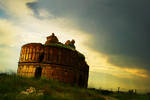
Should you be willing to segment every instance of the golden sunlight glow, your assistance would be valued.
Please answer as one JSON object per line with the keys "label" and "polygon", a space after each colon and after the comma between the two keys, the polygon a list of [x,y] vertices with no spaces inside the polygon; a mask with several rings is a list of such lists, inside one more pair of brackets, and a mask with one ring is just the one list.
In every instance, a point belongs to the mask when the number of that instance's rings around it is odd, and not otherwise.
{"label": "golden sunlight glow", "polygon": [[[35,42],[40,42],[44,43],[46,39],[46,37],[53,33],[59,38],[60,42],[65,42],[66,40],[70,40],[74,39],[76,43],[75,44],[78,50],[86,56],[86,60],[88,63],[90,67],[90,71],[93,72],[101,72],[105,74],[109,74],[118,78],[127,78],[132,79],[136,77],[144,78],[148,78],[148,74],[146,70],[142,69],[125,67],[116,66],[109,63],[108,62],[108,58],[109,56],[95,50],[91,48],[88,44],[93,44],[94,39],[92,35],[83,31],[78,29],[73,23],[74,23],[71,19],[63,18],[55,18],[53,14],[49,12],[44,9],[39,9],[39,16],[44,17],[46,18],[44,19],[39,19],[34,16],[33,15],[33,11],[29,8],[27,7],[26,3],[37,1],[35,0],[1,0],[0,3],[0,9],[2,9],[8,13],[8,14],[12,14],[12,15],[14,19],[4,19],[6,20],[0,19],[0,31],[2,35],[0,39],[1,40],[0,45],[2,44],[6,45],[19,47],[24,44],[26,43]],[[94,78],[93,79],[95,83],[95,85],[99,85],[98,81]],[[117,81],[116,83],[112,81],[112,82],[114,86],[118,86],[118,85]],[[0,69],[4,71],[5,71],[5,68],[0,65]],[[14,58],[19,58],[19,55],[16,54]],[[108,83],[104,84],[107,88]],[[18,59],[16,59],[16,64],[17,62]],[[17,65],[16,68],[17,70]],[[94,83],[89,83],[92,84]]]}
{"label": "golden sunlight glow", "polygon": [[[17,4],[19,8],[16,9],[16,6],[14,6],[12,1],[11,0],[3,1],[5,8],[7,8],[9,12],[16,14],[18,16],[22,15],[23,16],[27,16],[29,17],[25,18],[24,17],[20,19],[17,25],[15,25],[13,21],[9,21],[9,22],[5,20],[0,20],[1,25],[0,27],[1,29],[7,32],[2,32],[7,34],[12,33],[14,33],[10,35],[11,45],[17,45],[30,42],[45,42],[44,38],[53,32],[57,35],[61,42],[65,43],[64,42],[69,39],[71,40],[72,38],[76,40],[76,46],[78,50],[85,54],[86,58],[87,61],[90,66],[90,71],[102,72],[110,74],[118,77],[122,77],[133,78],[135,75],[141,77],[145,78],[147,77],[146,70],[141,69],[123,68],[109,64],[107,61],[108,56],[96,51],[92,49],[87,45],[89,41],[90,41],[92,45],[92,35],[88,35],[88,34],[82,31],[75,28],[77,26],[74,26],[72,21],[68,19],[62,18],[57,18],[43,19],[41,20],[31,15],[32,11],[27,7],[26,3],[36,1],[34,0],[23,0],[23,2],[17,0]],[[40,14],[40,16],[45,16],[43,17],[49,16],[53,16],[53,15],[44,9],[39,10]],[[19,36],[20,38],[18,44],[13,44],[12,39],[17,40],[15,39]],[[4,35],[3,39],[0,39],[4,42],[2,43],[8,43],[5,41],[9,38],[8,37]],[[13,27],[13,23],[15,26],[17,27]],[[4,28],[7,27],[7,29]],[[9,28],[9,32],[8,30]]]}
{"label": "golden sunlight glow", "polygon": [[0,8],[6,11],[6,13],[7,11],[9,15],[10,14],[14,16],[21,17],[27,16],[33,14],[32,10],[27,7],[26,4],[32,2],[37,1],[35,0],[1,0],[0,3]]}

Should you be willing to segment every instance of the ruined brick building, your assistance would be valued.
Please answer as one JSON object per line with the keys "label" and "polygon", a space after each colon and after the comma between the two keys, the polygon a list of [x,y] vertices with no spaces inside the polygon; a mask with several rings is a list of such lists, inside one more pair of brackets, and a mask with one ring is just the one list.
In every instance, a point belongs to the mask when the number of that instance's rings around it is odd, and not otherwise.
{"label": "ruined brick building", "polygon": [[57,80],[61,82],[68,83],[74,85],[76,85],[82,87],[87,87],[88,79],[89,67],[86,62],[85,59],[84,55],[80,53],[75,49],[75,44],[74,46],[75,41],[73,39],[72,41],[68,40],[65,44],[59,42],[58,38],[52,32],[52,35],[47,37],[47,42],[46,40],[45,44],[37,43],[31,43],[23,45],[21,49],[20,58],[19,60],[17,73],[19,76],[32,77],[42,77],[48,79],[53,79]]}

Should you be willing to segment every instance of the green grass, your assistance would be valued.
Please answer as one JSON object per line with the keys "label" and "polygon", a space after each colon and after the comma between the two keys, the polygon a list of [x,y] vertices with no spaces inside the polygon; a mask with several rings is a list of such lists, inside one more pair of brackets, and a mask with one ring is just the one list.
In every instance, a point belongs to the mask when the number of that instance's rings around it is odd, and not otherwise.
{"label": "green grass", "polygon": [[110,96],[117,98],[119,100],[150,100],[150,96],[149,96],[145,94],[135,94],[123,93],[124,94],[120,93],[121,94],[116,93],[118,94],[113,94]]}
{"label": "green grass", "polygon": [[51,43],[49,44],[44,44],[44,46],[50,46],[63,48],[68,49],[74,51],[76,51],[78,53],[79,57],[85,58],[85,56],[81,53],[73,48],[69,46],[64,44],[55,43]]}
{"label": "green grass", "polygon": [[64,48],[75,51],[75,49],[69,46],[64,44],[54,43],[50,43],[48,44],[44,44],[44,46],[50,46],[57,47]]}
{"label": "green grass", "polygon": [[[60,83],[54,80],[39,79],[33,78],[28,78],[16,76],[15,74],[7,75],[9,74],[0,74],[0,100],[150,100],[150,95],[142,94],[130,94],[126,92],[122,93],[111,92],[107,90],[88,89],[80,88],[79,88],[75,86],[71,86],[66,84]],[[44,95],[38,96],[37,97],[36,93],[28,94],[30,95],[21,94],[21,91],[24,91],[30,87],[34,87],[37,90],[44,90]],[[108,97],[110,97],[110,99],[104,99]],[[112,97],[114,98],[111,98]]]}
{"label": "green grass", "polygon": [[[0,74],[0,100],[105,100],[101,95],[91,90],[75,87],[73,87],[69,85],[57,82],[58,81],[52,80],[41,79],[31,78],[27,78],[21,77],[14,75]],[[21,94],[21,91],[24,91],[30,87],[34,87],[37,90],[44,90],[44,95],[40,96],[38,96],[35,94],[28,94],[30,95]]]}

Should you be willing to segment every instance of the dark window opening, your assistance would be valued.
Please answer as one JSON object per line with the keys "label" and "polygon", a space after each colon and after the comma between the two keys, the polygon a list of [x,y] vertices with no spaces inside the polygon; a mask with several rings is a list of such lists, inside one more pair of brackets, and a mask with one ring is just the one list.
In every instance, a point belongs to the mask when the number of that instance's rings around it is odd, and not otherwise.
{"label": "dark window opening", "polygon": [[44,57],[44,53],[42,53],[41,55],[40,53],[39,62],[43,62],[42,61]]}
{"label": "dark window opening", "polygon": [[42,72],[42,68],[41,67],[37,67],[35,71],[35,77],[37,78],[41,77]]}
{"label": "dark window opening", "polygon": [[79,76],[79,82],[78,80],[79,83],[79,87],[82,87],[83,84],[82,75]]}

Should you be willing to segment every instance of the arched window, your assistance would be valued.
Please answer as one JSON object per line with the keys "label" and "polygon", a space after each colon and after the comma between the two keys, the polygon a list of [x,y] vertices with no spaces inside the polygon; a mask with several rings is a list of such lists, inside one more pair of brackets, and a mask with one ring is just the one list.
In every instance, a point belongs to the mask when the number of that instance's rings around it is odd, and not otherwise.
{"label": "arched window", "polygon": [[43,62],[42,61],[44,57],[44,53],[41,53],[39,57],[39,62]]}
{"label": "arched window", "polygon": [[83,79],[81,73],[79,76],[79,82],[78,80],[79,87],[82,87],[83,83]]}
{"label": "arched window", "polygon": [[42,68],[41,67],[37,67],[35,71],[35,77],[37,78],[41,77],[42,72]]}

